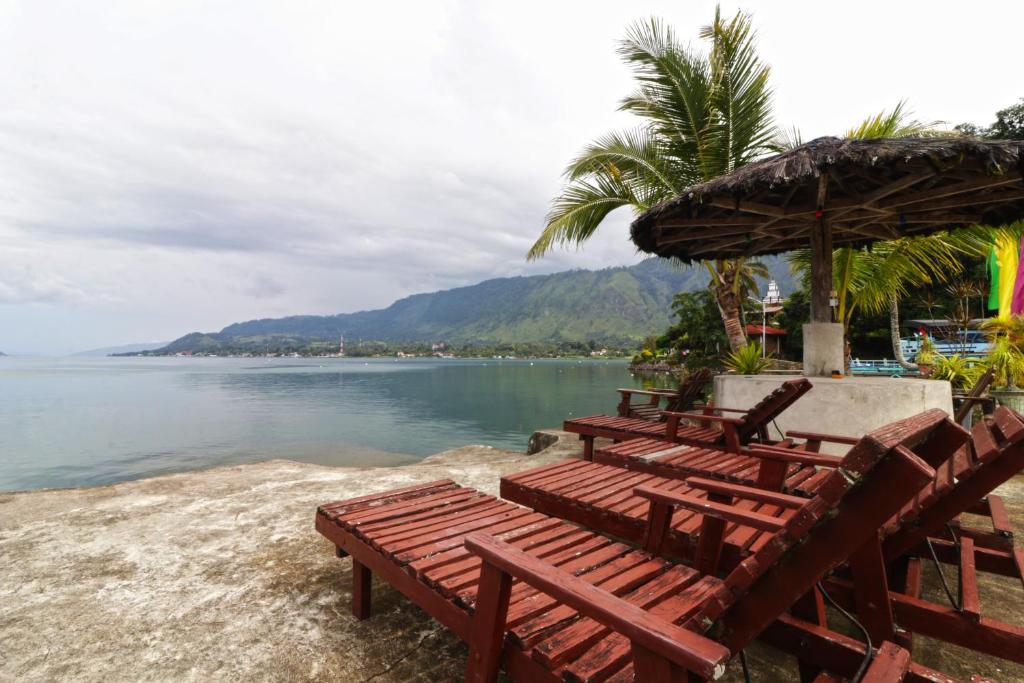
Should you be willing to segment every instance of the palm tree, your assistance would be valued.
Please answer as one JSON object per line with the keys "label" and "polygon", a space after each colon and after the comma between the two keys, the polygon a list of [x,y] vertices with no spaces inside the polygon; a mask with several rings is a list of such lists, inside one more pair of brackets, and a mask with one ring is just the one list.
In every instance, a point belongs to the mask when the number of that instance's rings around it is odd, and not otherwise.
{"label": "palm tree", "polygon": [[[639,87],[622,102],[621,109],[639,115],[645,122],[635,129],[611,133],[590,144],[565,170],[567,184],[553,202],[544,230],[528,253],[528,259],[540,258],[556,245],[586,241],[615,209],[629,206],[635,215],[699,182],[723,175],[771,150],[775,133],[771,118],[771,91],[768,85],[769,67],[760,62],[755,49],[755,34],[749,16],[739,11],[731,20],[724,20],[717,7],[713,23],[701,29],[699,36],[711,45],[707,54],[696,52],[681,44],[672,29],[655,18],[632,25],[617,50],[634,72]],[[709,287],[715,296],[732,350],[736,351],[747,342],[740,321],[742,262],[715,260],[703,262],[711,277]]]}

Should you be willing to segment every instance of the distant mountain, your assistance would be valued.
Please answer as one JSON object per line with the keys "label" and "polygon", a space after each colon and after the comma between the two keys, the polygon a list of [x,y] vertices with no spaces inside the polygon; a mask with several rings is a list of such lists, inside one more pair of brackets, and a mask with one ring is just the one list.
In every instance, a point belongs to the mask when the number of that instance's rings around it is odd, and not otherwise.
{"label": "distant mountain", "polygon": [[6,354],[2,352],[0,352],[0,357],[4,357],[8,354]]}
{"label": "distant mountain", "polygon": [[[547,275],[491,279],[474,285],[402,298],[384,309],[326,316],[305,315],[234,323],[215,333],[193,332],[174,341],[157,351],[164,353],[193,352],[214,352],[227,348],[260,350],[283,342],[294,343],[301,340],[363,340],[394,342],[418,342],[441,341],[459,344],[480,344],[587,341],[609,344],[631,344],[651,334],[662,332],[671,322],[671,300],[677,292],[698,290],[707,287],[707,272],[699,267],[681,269],[653,257],[633,266],[592,271],[576,270]],[[769,257],[764,261],[785,296],[795,288],[784,257]]]}
{"label": "distant mountain", "polygon": [[116,354],[124,354],[133,353],[160,348],[166,346],[170,342],[162,341],[160,342],[154,342],[130,344],[93,349],[77,352],[70,355],[77,357],[93,357],[106,356]]}

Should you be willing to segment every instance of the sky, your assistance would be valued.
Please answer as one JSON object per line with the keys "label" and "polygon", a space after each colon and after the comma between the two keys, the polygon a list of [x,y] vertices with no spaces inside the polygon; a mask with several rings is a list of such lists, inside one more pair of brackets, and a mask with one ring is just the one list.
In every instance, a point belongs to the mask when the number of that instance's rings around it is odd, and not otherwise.
{"label": "sky", "polygon": [[[614,51],[630,22],[658,15],[698,46],[697,32],[713,18],[714,2],[514,2],[430,1],[383,3],[295,0],[289,2],[0,0],[0,260],[0,352],[53,355],[117,344],[170,340],[191,331],[215,331],[235,321],[295,314],[330,314],[383,307],[400,297],[499,277],[632,264],[641,259],[628,239],[629,210],[617,211],[584,248],[561,249],[532,264],[523,257],[540,230],[566,164],[591,139],[637,122],[616,108],[631,88],[630,73]],[[777,124],[798,127],[805,139],[836,133],[905,98],[917,119],[990,124],[995,112],[1024,96],[1015,73],[1024,2],[889,2],[827,3],[818,1],[722,3],[723,12],[749,11],[757,27],[761,57],[771,66]]]}

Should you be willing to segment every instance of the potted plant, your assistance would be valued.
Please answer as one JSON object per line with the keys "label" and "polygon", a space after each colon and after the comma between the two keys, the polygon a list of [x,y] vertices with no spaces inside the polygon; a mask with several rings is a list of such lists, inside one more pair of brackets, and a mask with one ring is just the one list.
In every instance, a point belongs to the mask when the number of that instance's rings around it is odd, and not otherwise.
{"label": "potted plant", "polygon": [[936,348],[930,337],[924,336],[921,341],[919,349],[915,357],[915,361],[922,377],[926,377],[930,376],[937,355]]}
{"label": "potted plant", "polygon": [[986,360],[987,364],[995,369],[995,387],[990,389],[990,393],[1000,404],[1011,408],[1019,412],[1024,411],[1024,392],[1016,385],[1016,380],[1024,376],[1024,352],[1016,342],[1008,335],[1003,334],[995,338]]}

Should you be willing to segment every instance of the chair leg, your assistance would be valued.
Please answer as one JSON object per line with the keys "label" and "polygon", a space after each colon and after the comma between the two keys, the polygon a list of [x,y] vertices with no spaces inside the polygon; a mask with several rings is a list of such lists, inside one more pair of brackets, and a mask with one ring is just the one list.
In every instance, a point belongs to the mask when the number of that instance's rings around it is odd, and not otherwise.
{"label": "chair leg", "polygon": [[584,442],[583,459],[587,461],[593,461],[594,441],[594,437],[590,436],[581,436],[581,438]]}
{"label": "chair leg", "polygon": [[370,569],[365,566],[353,557],[352,566],[353,585],[352,590],[352,613],[358,620],[365,620],[370,616],[372,576]]}

